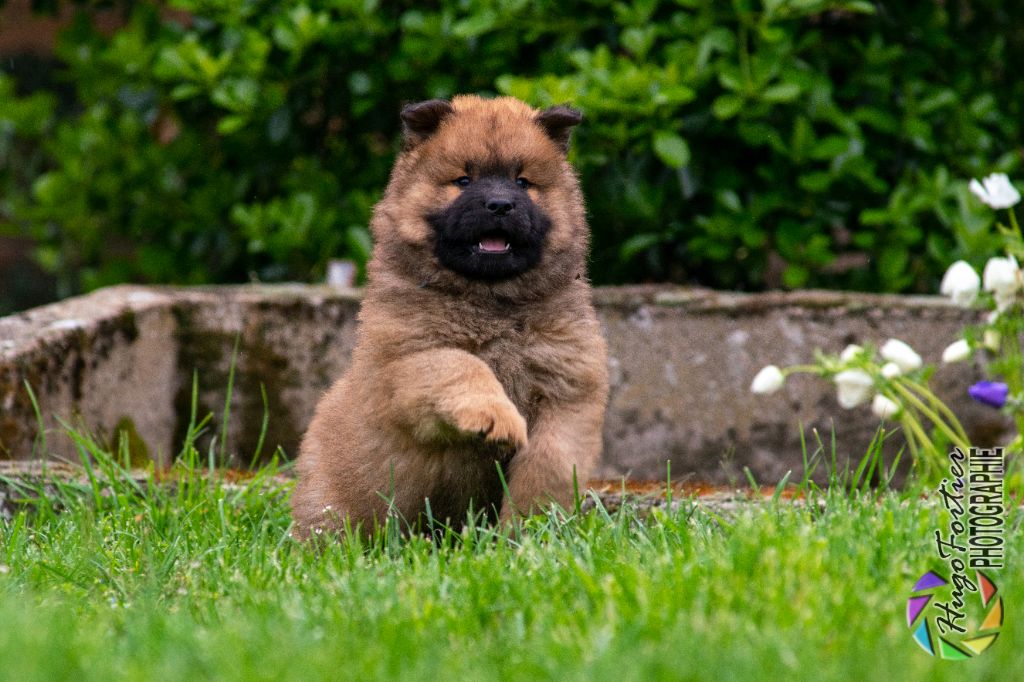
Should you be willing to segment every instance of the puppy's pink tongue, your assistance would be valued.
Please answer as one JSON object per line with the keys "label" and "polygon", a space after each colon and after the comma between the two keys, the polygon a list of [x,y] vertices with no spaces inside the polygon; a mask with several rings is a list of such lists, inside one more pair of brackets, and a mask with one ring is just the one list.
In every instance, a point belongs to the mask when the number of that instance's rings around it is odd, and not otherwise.
{"label": "puppy's pink tongue", "polygon": [[508,243],[504,238],[497,236],[486,236],[481,239],[479,246],[481,251],[498,253],[506,251],[509,247]]}

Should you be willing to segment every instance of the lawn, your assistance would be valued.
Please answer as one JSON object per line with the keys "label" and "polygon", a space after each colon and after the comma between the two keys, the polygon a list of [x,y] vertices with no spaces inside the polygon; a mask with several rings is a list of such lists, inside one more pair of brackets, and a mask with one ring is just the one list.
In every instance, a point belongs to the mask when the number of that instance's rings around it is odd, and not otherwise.
{"label": "lawn", "polygon": [[1007,530],[1007,568],[997,575],[1007,614],[1000,640],[982,656],[962,663],[929,658],[913,643],[903,616],[910,587],[934,555],[932,532],[945,522],[939,508],[915,492],[855,493],[807,488],[805,501],[767,500],[722,517],[690,499],[646,516],[628,505],[609,514],[604,508],[534,519],[515,533],[474,526],[436,542],[386,533],[370,544],[332,542],[320,551],[289,538],[288,489],[273,465],[242,481],[208,476],[194,458],[162,483],[135,482],[102,456],[90,483],[57,485],[0,525],[0,677],[7,679],[426,679],[865,679],[1021,679],[1024,672],[1018,614],[1024,615],[1021,512],[1012,511]]}

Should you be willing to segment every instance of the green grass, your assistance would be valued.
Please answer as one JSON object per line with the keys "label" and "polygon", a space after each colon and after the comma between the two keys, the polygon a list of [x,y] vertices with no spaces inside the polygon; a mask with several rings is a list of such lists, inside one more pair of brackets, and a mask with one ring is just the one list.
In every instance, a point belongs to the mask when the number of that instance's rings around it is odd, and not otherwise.
{"label": "green grass", "polygon": [[1024,671],[1017,614],[1024,614],[1020,535],[1008,528],[1008,568],[998,575],[1008,614],[1001,639],[982,657],[963,663],[937,661],[917,650],[902,620],[909,587],[932,558],[931,534],[941,517],[935,509],[908,496],[822,493],[823,509],[813,511],[781,500],[755,506],[726,521],[689,504],[644,520],[633,510],[540,517],[512,537],[484,527],[449,535],[439,543],[384,534],[366,548],[355,542],[328,544],[321,552],[290,539],[286,493],[267,467],[242,487],[207,477],[196,465],[178,467],[176,485],[135,485],[109,457],[101,458],[90,483],[59,485],[0,529],[0,677],[7,679],[377,678],[708,679],[1015,679]]}

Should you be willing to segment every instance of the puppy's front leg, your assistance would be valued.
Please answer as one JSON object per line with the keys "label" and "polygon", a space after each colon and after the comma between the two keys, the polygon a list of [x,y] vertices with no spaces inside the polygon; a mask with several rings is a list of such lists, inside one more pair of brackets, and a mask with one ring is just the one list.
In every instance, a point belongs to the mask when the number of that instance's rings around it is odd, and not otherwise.
{"label": "puppy's front leg", "polygon": [[529,515],[554,502],[568,510],[573,501],[573,482],[575,477],[581,490],[585,487],[601,449],[604,406],[603,400],[590,403],[570,404],[543,409],[532,429],[527,448],[518,452],[510,462],[507,477],[509,493],[503,503],[500,518],[506,522],[516,514]]}
{"label": "puppy's front leg", "polygon": [[527,426],[525,420],[507,396],[502,386],[486,363],[470,353],[455,349],[434,349],[413,354],[392,363],[388,372],[395,419],[411,428],[416,438],[427,441],[449,438],[453,430],[464,436],[482,437],[487,441],[521,451],[527,446]]}

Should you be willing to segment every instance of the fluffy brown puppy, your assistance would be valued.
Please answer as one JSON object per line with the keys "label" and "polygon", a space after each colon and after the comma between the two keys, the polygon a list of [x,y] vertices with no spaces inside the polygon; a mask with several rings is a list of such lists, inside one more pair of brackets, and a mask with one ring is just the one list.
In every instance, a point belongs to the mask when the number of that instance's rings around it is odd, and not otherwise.
{"label": "fluffy brown puppy", "polygon": [[585,266],[589,234],[577,178],[565,158],[570,131],[581,117],[567,106],[538,111],[516,99],[461,96],[449,101],[434,100],[408,106],[402,112],[406,143],[371,222],[375,243],[352,366],[321,400],[300,448],[298,484],[291,499],[297,536],[321,529],[338,530],[345,519],[366,533],[392,513],[410,524],[422,523],[426,514],[439,521],[462,523],[470,509],[500,514],[501,519],[532,512],[552,501],[567,507],[572,502],[574,478],[584,484],[600,451],[603,416],[607,398],[606,349],[593,308]]}

